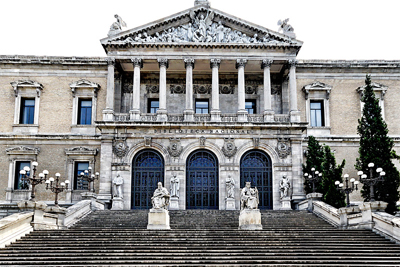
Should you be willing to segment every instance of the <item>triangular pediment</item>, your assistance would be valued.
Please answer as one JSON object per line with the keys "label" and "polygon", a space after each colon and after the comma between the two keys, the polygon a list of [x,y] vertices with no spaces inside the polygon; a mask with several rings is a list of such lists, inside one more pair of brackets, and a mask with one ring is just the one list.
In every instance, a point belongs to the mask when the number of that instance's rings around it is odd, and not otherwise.
{"label": "triangular pediment", "polygon": [[283,34],[268,29],[263,27],[243,20],[215,9],[202,6],[198,6],[173,15],[145,25],[127,31],[114,30],[110,31],[109,37],[100,40],[106,51],[108,46],[118,47],[150,45],[149,46],[175,45],[180,46],[200,45],[209,46],[217,45],[220,46],[239,46],[278,47],[280,46],[300,48],[302,46],[302,42]]}

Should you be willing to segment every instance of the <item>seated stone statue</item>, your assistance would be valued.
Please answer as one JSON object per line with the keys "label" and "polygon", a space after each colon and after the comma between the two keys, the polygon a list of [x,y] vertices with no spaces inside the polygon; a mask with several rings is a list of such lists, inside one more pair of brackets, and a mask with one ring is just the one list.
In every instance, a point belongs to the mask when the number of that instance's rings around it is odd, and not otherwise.
{"label": "seated stone statue", "polygon": [[241,210],[246,209],[256,209],[258,208],[259,200],[258,191],[256,187],[255,188],[251,188],[251,182],[246,182],[246,186],[242,189],[241,194]]}
{"label": "seated stone statue", "polygon": [[153,196],[151,199],[152,201],[153,209],[168,209],[169,201],[170,201],[170,197],[169,193],[166,188],[162,187],[162,183],[160,182],[158,182],[158,187],[154,192]]}

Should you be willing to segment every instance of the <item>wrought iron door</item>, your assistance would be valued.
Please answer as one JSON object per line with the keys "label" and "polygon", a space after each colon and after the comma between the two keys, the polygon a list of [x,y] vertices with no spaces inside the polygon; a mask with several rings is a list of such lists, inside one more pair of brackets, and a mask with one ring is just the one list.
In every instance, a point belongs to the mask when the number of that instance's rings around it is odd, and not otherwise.
{"label": "wrought iron door", "polygon": [[152,207],[151,200],[154,191],[157,187],[157,182],[162,182],[164,187],[164,161],[161,155],[157,152],[153,150],[146,149],[138,153],[135,157],[133,161],[132,168],[132,189],[131,194],[132,198],[131,203],[131,209],[148,209]]}
{"label": "wrought iron door", "polygon": [[259,150],[252,150],[245,153],[242,157],[240,165],[240,185],[242,189],[245,185],[245,182],[251,181],[251,187],[257,187],[259,194],[259,201],[260,199],[259,208],[262,209],[273,209],[272,196],[272,166],[270,157],[265,153]]}
{"label": "wrought iron door", "polygon": [[219,209],[218,192],[218,161],[214,154],[206,150],[197,150],[188,156],[186,167],[186,190],[187,194],[186,201],[186,209]]}

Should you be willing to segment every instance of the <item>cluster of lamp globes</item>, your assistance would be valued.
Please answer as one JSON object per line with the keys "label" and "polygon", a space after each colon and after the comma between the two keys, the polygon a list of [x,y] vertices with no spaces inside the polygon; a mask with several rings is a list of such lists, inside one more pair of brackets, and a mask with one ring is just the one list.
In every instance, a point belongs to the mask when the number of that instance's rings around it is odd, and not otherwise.
{"label": "cluster of lamp globes", "polygon": [[[365,180],[368,178],[367,174],[364,174],[363,171],[358,171],[357,174],[360,178],[361,181]],[[376,171],[379,175],[379,177],[378,178],[386,175],[386,174],[381,167],[380,169],[380,167],[376,169]],[[350,181],[350,183],[355,185],[357,191],[357,186],[359,183],[359,181],[356,181],[355,178],[351,178]],[[337,180],[334,184],[340,188],[341,188],[345,185]],[[368,166],[371,170],[375,166],[374,163],[369,163]],[[347,174],[345,174],[344,177],[346,180],[347,182],[349,175]],[[372,177],[372,171],[370,179],[376,179]]]}
{"label": "cluster of lamp globes", "polygon": [[80,176],[89,176],[93,179],[99,176],[99,172],[94,173],[96,174],[91,174],[92,169],[93,168],[89,166],[87,171],[86,169],[85,171],[80,173]]}
{"label": "cluster of lamp globes", "polygon": [[[310,169],[312,170],[311,171],[316,175],[319,177],[322,177],[322,172],[321,174],[318,170],[317,172],[314,167]],[[304,176],[309,178],[309,179],[313,178],[313,175],[311,174],[305,173]]]}
{"label": "cluster of lamp globes", "polygon": [[[53,186],[53,182],[56,180],[52,177],[51,176],[48,180],[47,177],[48,173],[49,175],[49,171],[47,170],[45,170],[37,176],[39,176],[39,179],[35,179],[41,181],[45,181],[46,187],[47,190],[48,188]],[[29,173],[31,169],[27,166],[25,166],[20,172],[20,174],[25,175]],[[64,188],[68,189],[68,186],[70,182],[69,180],[65,180],[65,182],[61,182],[60,184],[61,188]],[[38,164],[37,162],[32,162],[32,164],[34,172],[36,171],[36,166],[37,168]],[[59,177],[61,176],[60,173],[56,173],[55,175],[58,182]]]}

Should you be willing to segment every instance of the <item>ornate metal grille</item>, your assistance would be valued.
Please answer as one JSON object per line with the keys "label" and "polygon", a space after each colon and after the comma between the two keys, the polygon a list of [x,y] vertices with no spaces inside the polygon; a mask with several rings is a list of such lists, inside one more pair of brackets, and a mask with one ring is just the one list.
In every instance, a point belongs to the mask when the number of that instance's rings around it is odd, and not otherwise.
{"label": "ornate metal grille", "polygon": [[187,160],[186,171],[186,177],[187,181],[186,189],[187,193],[186,204],[186,209],[218,209],[219,205],[218,196],[219,198],[218,175],[218,161],[214,154],[206,150],[198,150],[189,155]]}
{"label": "ornate metal grille", "polygon": [[131,204],[132,209],[148,209],[152,207],[151,200],[154,191],[157,187],[157,183],[160,182],[164,183],[164,161],[161,155],[157,152],[153,150],[147,149],[138,153],[135,157],[133,161],[132,168],[132,197]]}
{"label": "ornate metal grille", "polygon": [[242,157],[240,165],[240,185],[242,189],[245,185],[245,182],[250,181],[252,187],[257,187],[259,194],[260,201],[259,206],[260,209],[273,209],[272,196],[272,167],[271,160],[269,156],[263,152],[259,150],[252,150],[245,153]]}

